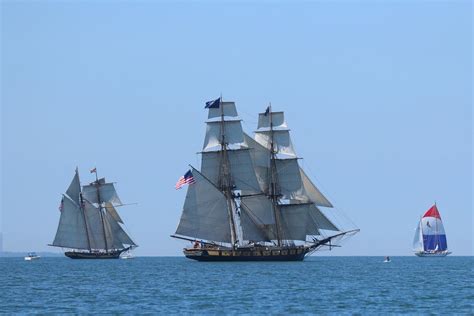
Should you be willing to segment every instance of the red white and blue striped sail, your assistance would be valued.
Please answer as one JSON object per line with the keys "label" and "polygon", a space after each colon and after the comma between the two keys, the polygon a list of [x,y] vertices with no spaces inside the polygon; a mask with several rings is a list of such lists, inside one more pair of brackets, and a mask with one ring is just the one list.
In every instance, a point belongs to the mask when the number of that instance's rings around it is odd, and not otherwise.
{"label": "red white and blue striped sail", "polygon": [[443,224],[438,210],[436,205],[434,205],[425,213],[421,219],[415,234],[414,246],[415,250],[431,252],[436,251],[443,251],[447,250],[447,241],[445,232]]}

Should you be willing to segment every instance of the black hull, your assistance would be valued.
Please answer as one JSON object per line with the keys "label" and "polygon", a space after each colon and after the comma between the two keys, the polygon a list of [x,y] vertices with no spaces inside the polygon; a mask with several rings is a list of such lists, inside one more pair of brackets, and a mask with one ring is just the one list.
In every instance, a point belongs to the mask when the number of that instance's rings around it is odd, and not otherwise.
{"label": "black hull", "polygon": [[234,250],[216,249],[185,249],[184,253],[187,258],[199,261],[214,262],[225,262],[248,261],[303,261],[309,250],[308,248],[291,248],[287,249],[281,249],[277,250],[267,249]]}
{"label": "black hull", "polygon": [[65,256],[66,256],[72,259],[117,259],[119,258],[121,253],[127,250],[125,249],[121,250],[117,250],[108,252],[107,253],[103,252],[99,253],[89,252],[65,252]]}

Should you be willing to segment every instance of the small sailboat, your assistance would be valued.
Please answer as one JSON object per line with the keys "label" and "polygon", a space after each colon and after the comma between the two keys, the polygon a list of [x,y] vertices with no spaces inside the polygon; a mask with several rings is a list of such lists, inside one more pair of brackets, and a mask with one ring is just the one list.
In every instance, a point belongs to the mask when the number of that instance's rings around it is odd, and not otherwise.
{"label": "small sailboat", "polygon": [[120,255],[120,258],[123,259],[133,259],[135,258],[132,254],[130,250],[129,250],[125,252]]}
{"label": "small sailboat", "polygon": [[125,252],[137,246],[123,228],[123,222],[115,208],[123,205],[118,196],[113,183],[107,183],[104,178],[98,178],[96,168],[92,169],[90,173],[95,173],[96,181],[81,187],[77,167],[75,175],[61,201],[60,210],[61,214],[57,231],[54,241],[50,246],[73,249],[73,251],[66,251],[65,256],[74,259],[118,259],[121,253]]}
{"label": "small sailboat", "polygon": [[413,247],[416,255],[420,257],[444,257],[450,254],[448,250],[446,236],[443,224],[438,210],[436,204],[435,204],[426,212],[420,220],[414,236]]}
{"label": "small sailboat", "polygon": [[29,252],[24,258],[25,261],[31,261],[36,260],[42,258],[34,252]]}

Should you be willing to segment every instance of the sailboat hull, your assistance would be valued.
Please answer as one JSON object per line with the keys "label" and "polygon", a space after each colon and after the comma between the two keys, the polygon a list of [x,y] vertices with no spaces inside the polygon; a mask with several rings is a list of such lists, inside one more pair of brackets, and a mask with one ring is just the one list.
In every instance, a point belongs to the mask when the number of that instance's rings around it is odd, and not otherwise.
{"label": "sailboat hull", "polygon": [[280,249],[276,250],[272,249],[247,249],[243,250],[239,249],[238,250],[224,249],[184,249],[184,254],[187,258],[199,261],[267,261],[303,261],[308,252],[308,248],[290,248],[288,249]]}
{"label": "sailboat hull", "polygon": [[120,255],[125,249],[123,250],[117,250],[106,252],[76,252],[72,251],[68,252],[65,252],[65,256],[66,256],[72,259],[117,259],[121,256]]}
{"label": "sailboat hull", "polygon": [[427,252],[423,251],[421,252],[416,252],[415,255],[419,257],[445,257],[450,254],[452,253],[447,251],[431,252]]}

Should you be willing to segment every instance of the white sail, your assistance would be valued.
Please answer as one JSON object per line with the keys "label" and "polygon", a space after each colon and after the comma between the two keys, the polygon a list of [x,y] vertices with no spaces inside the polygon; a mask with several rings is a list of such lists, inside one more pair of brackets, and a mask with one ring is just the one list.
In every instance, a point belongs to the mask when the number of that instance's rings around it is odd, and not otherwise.
{"label": "white sail", "polygon": [[244,140],[250,151],[250,154],[253,162],[254,172],[262,192],[269,192],[270,162],[271,155],[269,150],[260,144],[251,137],[244,133]]}
{"label": "white sail", "polygon": [[114,205],[121,205],[122,203],[116,191],[113,183],[105,183],[105,181],[99,181],[99,192],[97,192],[97,186],[96,182],[89,185],[85,185],[82,187],[83,191],[83,197],[92,203],[99,204],[99,194],[100,196],[100,200],[103,204],[108,202]]}
{"label": "white sail", "polygon": [[64,195],[62,202],[61,213],[59,224],[52,246],[65,247],[79,249],[87,249],[89,248],[86,231],[86,228],[83,214],[78,204],[71,200],[68,196]]}
{"label": "white sail", "polygon": [[238,115],[235,104],[234,102],[226,102],[222,101],[221,103],[220,101],[220,107],[216,108],[209,108],[208,117],[209,121],[210,120],[217,118],[220,120],[223,114],[225,120],[229,120],[238,118]]}
{"label": "white sail", "polygon": [[413,242],[413,250],[416,252],[422,251],[424,250],[423,243],[423,239],[422,232],[420,228],[421,224],[421,222],[419,222],[416,229]]}
{"label": "white sail", "polygon": [[287,240],[298,240],[305,241],[308,234],[308,231],[312,230],[310,226],[312,221],[309,212],[309,204],[295,205],[288,204],[279,206],[281,223],[280,223],[282,239]]}
{"label": "white sail", "polygon": [[[230,168],[231,178],[236,190],[241,190],[243,194],[253,194],[260,193],[260,186],[257,180],[254,170],[250,152],[248,149],[242,149],[240,150],[228,150],[227,155]],[[216,186],[219,186],[218,179],[219,181],[219,172],[221,164],[222,152],[203,152],[202,157],[201,170],[202,174]]]}
{"label": "white sail", "polygon": [[[284,112],[270,112],[268,113],[259,113],[258,124],[257,128],[262,131],[266,130],[270,130],[272,125],[274,130],[278,130],[280,129],[287,130],[288,128],[284,116]],[[270,120],[271,117],[271,122]]]}
{"label": "white sail", "polygon": [[266,225],[275,225],[273,208],[271,200],[265,195],[256,195],[254,196],[250,196],[242,197],[241,207],[246,208],[259,223]]}
{"label": "white sail", "polygon": [[[101,250],[106,248],[105,240],[104,227],[101,216],[99,208],[90,203],[87,199],[84,202],[84,210],[86,218],[88,228],[89,238],[91,246],[91,249]],[[107,245],[109,249],[111,245]]]}
{"label": "white sail", "polygon": [[[240,120],[234,102],[222,102],[219,108],[210,108],[202,154],[201,172],[193,171],[195,183],[189,185],[180,222],[176,231],[179,235],[220,242],[232,243],[231,231],[235,232],[239,245],[245,245],[245,241],[268,241],[277,239],[276,219],[279,219],[278,232],[281,240],[294,240],[305,241],[308,235],[325,235],[324,231],[341,231],[317,206],[333,207],[329,201],[314,184],[298,164],[298,158],[294,149],[283,112],[260,113],[255,140],[243,132]],[[270,192],[270,181],[276,181],[275,185],[276,193]],[[228,194],[232,190],[232,198],[223,194],[223,187]]]}
{"label": "white sail", "polygon": [[108,203],[105,203],[105,208],[110,215],[118,222],[123,224],[124,223],[114,206],[110,202],[106,202]]}
{"label": "white sail", "polygon": [[[212,151],[218,151],[222,149],[221,142],[223,134],[228,149],[238,149],[242,147],[244,141],[243,136],[243,132],[240,120],[235,121],[219,121],[207,122],[207,127],[205,139],[203,147],[203,152]],[[224,128],[220,127],[223,123]]]}
{"label": "white sail", "polygon": [[320,230],[340,231],[313,203],[305,203],[303,204],[285,204],[279,205],[283,238],[289,240],[306,240],[306,235],[320,235]]}
{"label": "white sail", "polygon": [[248,209],[243,207],[241,210],[240,222],[241,222],[243,234],[243,239],[248,241],[259,242],[264,241],[268,242],[276,238],[274,233],[275,229],[274,225],[269,225],[261,224],[255,216]]}
{"label": "white sail", "polygon": [[275,130],[272,132],[265,130],[257,130],[255,133],[255,140],[263,146],[270,150],[271,146],[272,135],[273,134],[273,144],[277,159],[293,159],[297,158],[292,142],[290,137],[289,130]]}
{"label": "white sail", "polygon": [[275,160],[278,179],[279,190],[281,195],[282,195],[282,199],[290,200],[291,202],[296,201],[294,202],[301,201],[298,203],[305,202],[309,199],[305,194],[303,182],[301,177],[300,168],[296,159],[286,159],[280,160]]}
{"label": "white sail", "polygon": [[186,197],[180,222],[175,234],[203,239],[231,243],[231,237],[226,198],[212,183],[207,180],[197,171],[193,169],[193,175],[195,183],[188,186]]}
{"label": "white sail", "polygon": [[319,230],[340,231],[340,229],[318,208],[314,204],[310,204],[309,209],[309,213],[312,220],[311,226],[315,227]]}
{"label": "white sail", "polygon": [[328,207],[332,208],[333,206],[329,201],[319,190],[313,183],[302,169],[300,167],[301,178],[302,178],[305,194],[311,202],[315,203],[318,206]]}

